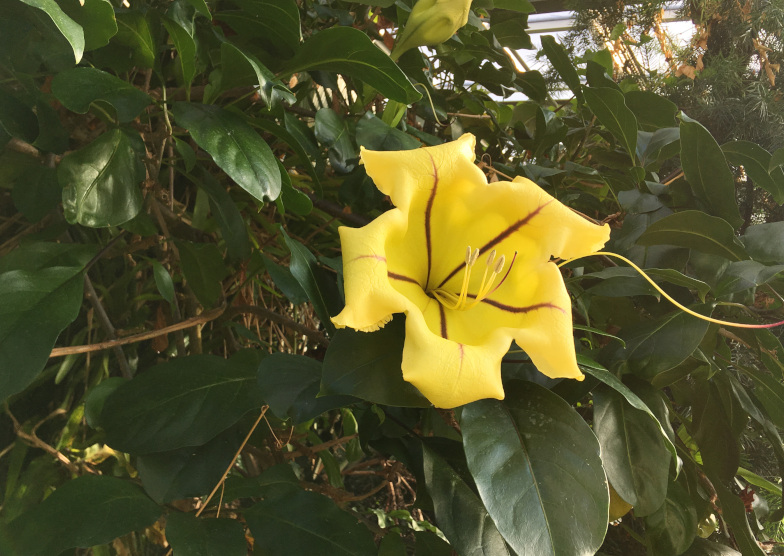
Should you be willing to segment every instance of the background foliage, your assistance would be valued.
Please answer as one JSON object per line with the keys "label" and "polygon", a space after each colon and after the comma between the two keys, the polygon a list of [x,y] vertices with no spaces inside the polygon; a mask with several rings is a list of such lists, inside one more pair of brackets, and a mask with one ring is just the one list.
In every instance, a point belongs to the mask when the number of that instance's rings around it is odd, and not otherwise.
{"label": "background foliage", "polygon": [[[633,271],[601,256],[572,263],[563,271],[574,302],[575,340],[585,382],[553,381],[542,377],[514,345],[503,365],[507,400],[483,400],[453,411],[436,410],[401,377],[402,316],[372,335],[334,329],[329,320],[343,305],[338,225],[360,226],[390,207],[358,163],[359,148],[401,150],[437,144],[471,131],[479,140],[478,161],[491,180],[525,175],[586,216],[612,224],[610,250],[635,260],[675,299],[699,312],[740,322],[766,323],[783,318],[784,223],[771,216],[784,200],[784,156],[779,137],[749,125],[727,127],[705,108],[722,90],[714,73],[626,79],[608,50],[583,51],[576,60],[552,37],[543,37],[542,50],[568,100],[555,103],[540,72],[519,72],[504,48],[527,48],[528,0],[476,0],[467,26],[434,50],[406,52],[395,64],[385,53],[412,8],[407,0],[352,3],[335,0],[140,0],[124,6],[101,0],[8,0],[0,15],[0,309],[0,474],[0,552],[11,554],[371,554],[552,555],[617,554],[756,556],[780,550],[784,411],[784,350],[775,331],[730,328],[700,321],[675,309]],[[779,94],[756,45],[740,62],[748,79],[762,80],[776,114]],[[763,38],[776,37],[776,13],[751,1],[742,21]],[[706,41],[703,60],[735,55]],[[503,462],[488,456],[490,446],[509,456]],[[620,524],[590,509],[592,499]],[[516,92],[527,100],[503,101]]]}

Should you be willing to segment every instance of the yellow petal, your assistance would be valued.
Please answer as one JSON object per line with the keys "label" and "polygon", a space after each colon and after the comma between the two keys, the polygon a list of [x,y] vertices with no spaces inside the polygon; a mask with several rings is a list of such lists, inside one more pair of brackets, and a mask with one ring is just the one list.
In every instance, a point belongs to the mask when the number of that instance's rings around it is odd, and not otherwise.
{"label": "yellow petal", "polygon": [[436,407],[451,408],[483,398],[503,399],[504,395],[501,379],[501,361],[509,346],[509,339],[503,334],[491,335],[483,345],[466,345],[443,338],[430,330],[421,312],[409,311],[406,322],[406,332],[402,363],[403,378],[419,389]]}
{"label": "yellow petal", "polygon": [[[405,216],[398,211],[393,210],[386,213],[360,229],[343,227],[339,228],[343,255],[344,277],[344,288],[346,299],[346,305],[342,312],[331,320],[338,327],[350,327],[358,330],[371,331],[384,325],[393,313],[403,312],[410,304],[409,300],[390,284],[386,247],[388,239],[405,232]],[[399,271],[406,272],[405,261],[401,260],[397,266]]]}
{"label": "yellow petal", "polygon": [[474,165],[475,137],[466,133],[457,140],[438,146],[405,151],[372,151],[361,148],[361,158],[367,173],[381,192],[390,197],[394,205],[405,212],[411,211],[411,217],[417,212],[424,213],[430,197],[448,190],[458,189],[464,191],[478,181],[485,182],[484,174]]}
{"label": "yellow petal", "polygon": [[520,347],[527,353],[538,370],[550,378],[571,378],[582,380],[584,376],[577,366],[574,343],[570,300],[558,268],[553,264],[547,264],[541,272],[539,284],[534,295],[537,299],[545,300],[566,310],[538,310],[527,313],[525,326],[516,331],[514,338]]}

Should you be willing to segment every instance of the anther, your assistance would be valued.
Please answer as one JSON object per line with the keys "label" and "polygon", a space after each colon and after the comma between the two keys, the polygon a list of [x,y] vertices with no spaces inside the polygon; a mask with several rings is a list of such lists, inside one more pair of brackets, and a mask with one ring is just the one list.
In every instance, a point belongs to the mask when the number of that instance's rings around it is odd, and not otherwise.
{"label": "anther", "polygon": [[495,266],[494,273],[497,274],[501,272],[504,266],[505,262],[505,257],[506,256],[502,255]]}
{"label": "anther", "polygon": [[478,248],[476,248],[473,253],[471,258],[471,262],[468,264],[472,265],[475,264],[478,258],[480,251]]}
{"label": "anther", "polygon": [[490,267],[493,263],[495,259],[496,254],[496,250],[494,248],[490,253],[487,259],[487,266]]}
{"label": "anther", "polygon": [[467,245],[466,250],[466,254],[465,261],[467,265],[471,265],[472,252],[471,247]]}

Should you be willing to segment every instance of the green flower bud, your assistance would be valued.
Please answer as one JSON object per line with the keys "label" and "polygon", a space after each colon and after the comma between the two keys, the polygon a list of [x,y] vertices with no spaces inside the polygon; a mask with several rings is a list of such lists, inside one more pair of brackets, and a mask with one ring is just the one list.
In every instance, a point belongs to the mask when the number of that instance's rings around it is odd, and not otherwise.
{"label": "green flower bud", "polygon": [[398,37],[394,48],[391,54],[391,59],[396,60],[407,50],[421,46],[435,46],[446,41],[467,23],[471,0],[418,0],[414,6],[405,27]]}

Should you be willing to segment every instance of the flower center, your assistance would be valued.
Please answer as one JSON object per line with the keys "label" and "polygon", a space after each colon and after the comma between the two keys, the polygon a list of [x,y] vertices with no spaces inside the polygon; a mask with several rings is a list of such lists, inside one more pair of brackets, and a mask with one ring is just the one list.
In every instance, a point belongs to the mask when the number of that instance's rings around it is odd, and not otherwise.
{"label": "flower center", "polygon": [[498,288],[506,279],[517,255],[516,251],[506,273],[498,284],[494,287],[495,280],[505,266],[505,256],[501,255],[496,261],[496,249],[492,250],[488,256],[480,284],[476,295],[470,294],[468,292],[472,271],[480,255],[480,249],[472,249],[467,245],[462,284],[458,294],[439,288],[428,292],[440,302],[443,307],[453,310],[468,310],[475,306]]}

